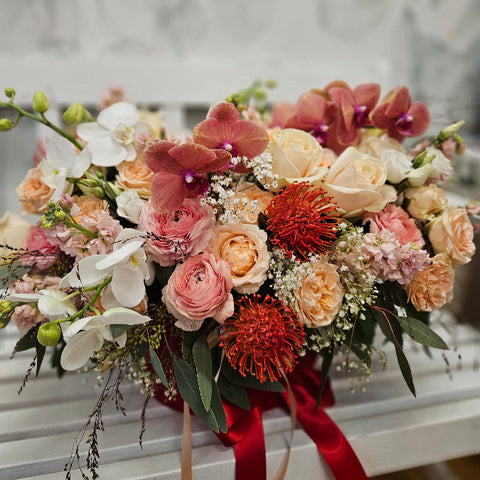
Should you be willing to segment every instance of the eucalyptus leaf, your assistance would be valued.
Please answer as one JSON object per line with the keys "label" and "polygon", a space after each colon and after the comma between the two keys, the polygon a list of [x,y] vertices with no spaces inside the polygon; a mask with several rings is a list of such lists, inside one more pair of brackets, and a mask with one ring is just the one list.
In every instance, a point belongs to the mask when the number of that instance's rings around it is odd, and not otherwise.
{"label": "eucalyptus leaf", "polygon": [[388,317],[386,312],[384,313],[376,309],[372,309],[373,316],[379,325],[386,338],[394,344],[398,363],[407,385],[414,396],[416,396],[416,393],[410,366],[399,341],[396,335],[396,331],[394,324],[398,322],[394,316]]}
{"label": "eucalyptus leaf", "polygon": [[133,325],[118,324],[111,324],[110,327],[112,334],[113,338],[115,339],[119,337],[124,333],[130,329]]}
{"label": "eucalyptus leaf", "polygon": [[206,411],[203,404],[197,382],[196,373],[190,365],[182,359],[172,354],[172,358],[174,370],[178,388],[181,396],[191,408],[197,417],[201,420],[212,430],[218,433],[219,429],[215,415],[212,410]]}
{"label": "eucalyptus leaf", "polygon": [[413,317],[397,317],[401,327],[405,332],[417,342],[428,347],[446,350],[449,348],[438,334],[437,334],[427,325],[421,321]]}
{"label": "eucalyptus leaf", "polygon": [[212,385],[213,381],[211,353],[207,342],[204,335],[200,335],[193,345],[193,356],[197,374],[197,380],[202,401],[204,406],[207,411],[209,410],[212,397]]}
{"label": "eucalyptus leaf", "polygon": [[29,330],[23,337],[19,339],[15,346],[14,351],[24,351],[35,347],[37,343],[37,338],[38,324]]}
{"label": "eucalyptus leaf", "polygon": [[244,387],[235,384],[228,381],[222,373],[219,377],[217,384],[221,394],[224,397],[230,402],[239,407],[246,410],[250,410],[250,404],[248,395]]}
{"label": "eucalyptus leaf", "polygon": [[326,383],[328,376],[329,371],[333,360],[334,354],[334,348],[324,349],[324,352],[322,362],[320,376],[321,374],[321,382],[318,391],[316,395],[316,409],[320,403]]}
{"label": "eucalyptus leaf", "polygon": [[36,347],[37,360],[36,363],[36,377],[38,377],[44,357],[46,349],[46,347],[42,345],[37,342]]}
{"label": "eucalyptus leaf", "polygon": [[221,399],[219,389],[216,383],[213,381],[212,388],[211,405],[211,409],[213,412],[218,425],[218,427],[221,432],[226,433],[228,429],[228,425],[226,416],[224,408]]}
{"label": "eucalyptus leaf", "polygon": [[164,372],[162,364],[159,358],[154,349],[150,346],[149,345],[149,349],[150,359],[155,372],[163,385],[168,388],[168,381]]}
{"label": "eucalyptus leaf", "polygon": [[0,267],[0,288],[5,288],[11,283],[15,280],[21,277],[26,273],[30,271],[32,267],[24,266],[20,261],[16,261]]}
{"label": "eucalyptus leaf", "polygon": [[193,346],[198,338],[201,334],[200,330],[195,331],[183,331],[182,351],[182,355],[184,360],[189,361],[193,355]]}

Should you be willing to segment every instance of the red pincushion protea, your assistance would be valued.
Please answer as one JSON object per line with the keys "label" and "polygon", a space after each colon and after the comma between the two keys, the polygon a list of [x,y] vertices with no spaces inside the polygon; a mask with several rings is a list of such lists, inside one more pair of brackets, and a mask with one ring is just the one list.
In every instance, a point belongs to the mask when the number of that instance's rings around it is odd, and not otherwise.
{"label": "red pincushion protea", "polygon": [[336,237],[337,228],[340,217],[332,197],[326,195],[326,191],[306,182],[293,183],[271,201],[265,212],[268,218],[267,223],[267,229],[269,233],[269,240],[275,245],[285,250],[286,255],[289,259],[294,253],[301,260],[307,260],[310,253],[325,254]]}
{"label": "red pincushion protea", "polygon": [[282,375],[282,371],[287,372],[292,370],[298,356],[300,348],[304,340],[304,333],[303,328],[295,312],[287,305],[282,302],[267,295],[263,300],[259,295],[243,296],[236,304],[235,314],[224,322],[224,332],[221,337],[221,345],[230,364],[245,377],[247,372],[252,374],[261,382],[278,380]]}

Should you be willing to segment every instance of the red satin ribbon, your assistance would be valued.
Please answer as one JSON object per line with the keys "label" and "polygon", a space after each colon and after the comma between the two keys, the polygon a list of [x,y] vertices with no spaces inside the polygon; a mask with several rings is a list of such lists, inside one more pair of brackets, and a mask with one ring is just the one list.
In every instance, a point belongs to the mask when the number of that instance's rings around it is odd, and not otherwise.
{"label": "red satin ribbon", "polygon": [[[321,407],[334,405],[334,398],[329,382],[327,381],[319,408],[315,411],[316,402],[315,395],[320,385],[320,375],[313,368],[313,357],[306,356],[289,376],[290,383],[297,403],[297,419],[305,431],[314,442],[337,480],[368,480],[364,470],[350,444],[339,428]],[[287,390],[280,393],[248,389],[251,408],[248,412],[224,400],[223,402],[228,422],[228,432],[216,434],[225,446],[234,446],[236,462],[236,480],[266,480],[267,476],[265,441],[261,413],[267,410],[289,404]],[[182,402],[167,402],[162,391],[157,391],[155,397],[161,402],[175,409],[181,409]]]}

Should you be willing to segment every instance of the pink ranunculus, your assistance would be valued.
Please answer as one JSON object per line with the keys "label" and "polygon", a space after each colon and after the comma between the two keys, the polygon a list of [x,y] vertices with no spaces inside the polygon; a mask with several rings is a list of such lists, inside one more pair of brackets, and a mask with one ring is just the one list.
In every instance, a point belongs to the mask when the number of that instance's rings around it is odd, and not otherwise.
{"label": "pink ranunculus", "polygon": [[421,232],[417,226],[414,219],[409,216],[407,212],[400,207],[393,204],[388,204],[384,209],[379,212],[374,213],[370,212],[363,215],[363,224],[370,222],[370,233],[378,233],[382,230],[386,229],[394,233],[400,243],[404,245],[410,242],[415,244],[419,247],[423,247],[425,242]]}
{"label": "pink ranunculus", "polygon": [[184,263],[178,264],[163,291],[162,299],[168,311],[177,319],[176,326],[183,330],[190,331],[198,330],[205,319],[211,317],[221,324],[234,313],[234,303],[231,291],[233,284],[231,276],[229,263],[219,259],[212,253],[207,252],[195,256],[189,257]]}
{"label": "pink ranunculus", "polygon": [[215,224],[213,209],[207,205],[201,205],[199,199],[185,199],[177,209],[167,213],[159,213],[149,200],[143,207],[140,216],[139,229],[148,234],[147,249],[154,261],[163,266],[170,266],[184,260],[189,256],[198,254],[206,248],[212,236],[213,228]]}
{"label": "pink ranunculus", "polygon": [[37,267],[38,270],[43,271],[47,270],[56,263],[58,255],[60,251],[59,247],[49,242],[44,229],[38,226],[32,226],[26,241],[25,248],[32,253],[22,254],[22,263],[27,266]]}

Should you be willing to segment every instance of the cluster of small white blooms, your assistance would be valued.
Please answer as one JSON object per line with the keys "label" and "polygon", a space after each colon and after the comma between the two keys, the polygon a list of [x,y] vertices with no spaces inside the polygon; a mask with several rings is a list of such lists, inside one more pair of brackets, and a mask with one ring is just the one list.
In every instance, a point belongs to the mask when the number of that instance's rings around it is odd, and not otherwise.
{"label": "cluster of small white blooms", "polygon": [[279,248],[274,248],[272,252],[269,268],[267,274],[269,279],[272,280],[272,284],[276,294],[276,297],[289,305],[294,307],[295,299],[295,293],[300,286],[304,278],[308,275],[313,275],[315,262],[316,263],[320,257],[312,255],[308,262],[297,262],[294,255],[290,258],[285,258],[284,251]]}
{"label": "cluster of small white blooms", "polygon": [[265,189],[276,188],[278,187],[278,183],[279,175],[273,173],[273,161],[272,156],[269,152],[265,152],[260,155],[250,160],[244,159],[245,164],[248,168],[252,169],[252,173]]}
{"label": "cluster of small white blooms", "polygon": [[215,215],[219,213],[219,221],[223,223],[236,219],[235,213],[231,207],[234,190],[232,187],[234,180],[231,176],[222,174],[215,174],[211,176],[209,187],[203,198],[201,199],[201,203],[210,205],[213,209]]}

